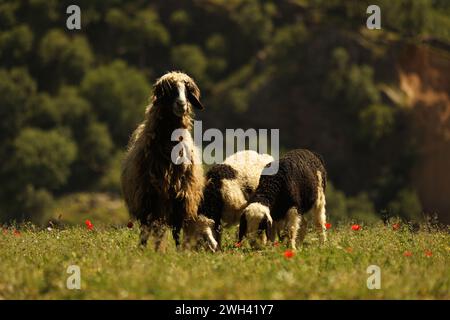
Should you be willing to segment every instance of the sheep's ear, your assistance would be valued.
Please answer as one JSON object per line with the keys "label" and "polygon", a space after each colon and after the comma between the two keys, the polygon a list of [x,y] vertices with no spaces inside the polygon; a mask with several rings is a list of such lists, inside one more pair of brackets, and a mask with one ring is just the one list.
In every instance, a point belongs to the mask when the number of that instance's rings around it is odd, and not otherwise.
{"label": "sheep's ear", "polygon": [[193,106],[198,109],[203,110],[204,108],[204,107],[197,97],[190,91],[188,91],[188,99]]}
{"label": "sheep's ear", "polygon": [[239,230],[239,242],[241,242],[247,231],[247,220],[245,214],[242,214],[240,219]]}

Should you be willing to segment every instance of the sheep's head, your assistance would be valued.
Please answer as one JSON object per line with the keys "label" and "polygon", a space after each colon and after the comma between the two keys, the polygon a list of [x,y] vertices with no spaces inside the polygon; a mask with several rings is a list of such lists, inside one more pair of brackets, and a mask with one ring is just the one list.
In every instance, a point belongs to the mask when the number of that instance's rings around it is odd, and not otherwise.
{"label": "sheep's head", "polygon": [[218,249],[218,244],[216,240],[213,235],[214,220],[210,219],[203,215],[198,215],[194,220],[190,220],[185,222],[184,233],[185,236],[184,241],[184,246],[187,247],[194,245],[199,248],[205,243],[210,250],[214,252]]}
{"label": "sheep's head", "polygon": [[[252,246],[255,246],[257,242],[256,241],[257,236],[263,236],[263,242],[267,241],[264,237],[272,239],[272,218],[270,214],[270,209],[266,206],[260,203],[256,202],[247,206],[242,213],[239,228],[239,242],[241,242],[245,236],[250,238]],[[262,232],[265,231],[265,234]]]}
{"label": "sheep's head", "polygon": [[163,111],[172,113],[178,117],[182,117],[191,113],[193,107],[201,110],[205,108],[200,101],[200,90],[192,78],[181,72],[169,72],[158,79],[154,85],[154,91],[153,104],[159,107],[168,109]]}

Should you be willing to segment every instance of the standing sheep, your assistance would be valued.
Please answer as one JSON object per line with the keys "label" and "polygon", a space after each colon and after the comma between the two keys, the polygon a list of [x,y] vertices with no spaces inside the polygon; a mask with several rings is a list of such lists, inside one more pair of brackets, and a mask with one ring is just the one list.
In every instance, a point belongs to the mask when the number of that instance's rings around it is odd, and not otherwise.
{"label": "standing sheep", "polygon": [[[121,179],[122,189],[125,201],[131,216],[139,220],[141,227],[140,244],[146,245],[149,235],[156,236],[155,249],[159,250],[167,226],[171,227],[173,236],[178,247],[180,243],[180,229],[191,230],[193,225],[198,226],[197,216],[198,206],[201,200],[204,184],[203,171],[199,156],[199,152],[194,144],[190,131],[193,124],[193,108],[204,109],[200,101],[200,90],[192,78],[182,72],[169,72],[158,79],[154,86],[154,93],[151,104],[147,108],[145,112],[145,120],[140,124],[131,137],[126,155],[123,163]],[[182,163],[174,162],[173,152],[175,146],[181,142],[184,147],[177,156],[190,159]],[[177,141],[172,141],[173,133],[176,129],[183,129],[183,136]]]}
{"label": "standing sheep", "polygon": [[297,234],[300,227],[299,241],[303,240],[306,230],[306,221],[302,215],[312,210],[315,225],[322,243],[326,240],[325,225],[326,221],[325,208],[325,193],[327,175],[322,158],[317,154],[304,149],[297,149],[289,152],[279,160],[277,173],[273,175],[262,175],[257,189],[249,204],[242,213],[239,234],[240,242],[245,235],[266,229],[273,242],[275,233],[272,229],[272,222],[275,229],[286,228],[290,247],[296,249]]}
{"label": "standing sheep", "polygon": [[[267,154],[259,154],[255,151],[247,150],[236,153],[226,158],[222,164],[218,164],[211,167],[207,174],[207,181],[205,186],[203,200],[199,209],[199,216],[205,216],[210,219],[214,220],[214,230],[219,247],[220,247],[221,237],[222,221],[227,226],[232,226],[238,224],[243,210],[246,206],[249,199],[257,188],[261,173],[265,166],[274,160],[273,157]],[[210,246],[214,245],[207,236]]]}

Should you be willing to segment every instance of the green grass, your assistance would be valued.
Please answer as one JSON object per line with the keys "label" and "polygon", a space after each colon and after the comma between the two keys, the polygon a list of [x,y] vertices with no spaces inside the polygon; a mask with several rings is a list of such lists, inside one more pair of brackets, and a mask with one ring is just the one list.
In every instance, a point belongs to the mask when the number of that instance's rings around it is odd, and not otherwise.
{"label": "green grass", "polygon": [[[65,230],[37,230],[32,227],[23,227],[19,235],[14,235],[11,228],[0,233],[0,299],[243,299],[449,299],[450,277],[449,259],[450,249],[450,237],[448,230],[440,231],[411,233],[406,227],[396,231],[382,225],[365,226],[359,231],[352,231],[349,224],[342,224],[329,230],[329,242],[319,248],[315,234],[310,232],[307,237],[305,246],[289,259],[284,257],[285,246],[270,246],[263,250],[255,251],[245,247],[235,248],[233,232],[226,233],[224,252],[214,254],[206,252],[177,252],[171,241],[167,241],[167,250],[163,253],[155,253],[150,246],[145,250],[137,249],[138,233],[136,226],[132,229],[95,226],[94,230],[90,231],[82,227],[71,227]],[[366,268],[374,264],[381,268],[381,290],[369,290],[366,285],[367,277]],[[68,290],[66,286],[68,265],[78,265],[81,269],[81,290]],[[410,251],[413,256],[405,257],[404,251]],[[424,254],[428,250],[432,252],[431,257]]]}

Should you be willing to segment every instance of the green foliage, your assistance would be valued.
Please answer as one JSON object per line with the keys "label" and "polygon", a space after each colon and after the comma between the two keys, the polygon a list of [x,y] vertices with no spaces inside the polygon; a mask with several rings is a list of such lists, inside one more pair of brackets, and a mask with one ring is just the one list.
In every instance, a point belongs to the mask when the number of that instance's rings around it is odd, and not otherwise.
{"label": "green foliage", "polygon": [[115,154],[111,156],[109,163],[109,167],[106,172],[99,181],[98,188],[102,191],[110,192],[118,194],[121,194],[121,183],[120,179],[121,175],[121,169],[122,163],[124,156],[124,151],[120,151]]}
{"label": "green foliage", "polygon": [[163,55],[160,48],[166,48],[170,42],[170,35],[166,28],[160,21],[158,13],[155,10],[146,8],[147,9],[136,10],[132,14],[128,14],[123,10],[116,8],[108,9],[105,19],[106,24],[114,35],[114,41],[112,45],[114,52],[120,56],[123,56],[132,61],[138,61],[141,67],[146,65],[149,54],[153,58],[157,57],[162,60]]}
{"label": "green foliage", "polygon": [[384,8],[383,13],[384,25],[409,36],[414,36],[421,33],[426,29],[429,19],[430,9],[431,11],[432,0],[404,0],[396,1],[382,0],[379,5]]}
{"label": "green foliage", "polygon": [[371,223],[379,220],[372,201],[371,201],[366,193],[361,193],[356,196],[352,197],[351,196],[347,197],[343,192],[335,188],[332,183],[328,183],[326,191],[327,211],[327,216],[331,221],[348,220],[359,222]]}
{"label": "green foliage", "polygon": [[368,141],[377,141],[391,133],[395,124],[395,110],[391,107],[384,105],[376,105],[374,104],[360,111],[359,116],[360,123],[361,127],[362,137]]}
{"label": "green foliage", "polygon": [[149,90],[150,86],[144,76],[135,69],[128,66],[122,61],[115,61],[108,65],[99,67],[88,72],[81,85],[81,90],[84,97],[95,107],[95,111],[99,120],[107,123],[109,131],[115,143],[122,146],[126,144],[130,134],[138,123],[142,120],[144,109],[149,97]]}
{"label": "green foliage", "polygon": [[192,22],[187,12],[183,10],[176,10],[171,14],[170,19],[170,23],[175,26],[181,29],[182,28],[186,28],[190,26]]}
{"label": "green foliage", "polygon": [[[301,63],[302,52],[302,48],[306,41],[308,34],[304,24],[300,22],[292,25],[288,25],[277,29],[272,40],[270,42],[269,49],[271,59],[276,63],[288,69],[283,72],[293,72],[295,70],[293,62]],[[295,58],[292,62],[294,56]]]}
{"label": "green foliage", "polygon": [[205,79],[205,73],[207,66],[207,60],[205,56],[200,48],[194,45],[180,45],[172,48],[171,53],[171,59],[174,69],[178,70],[182,70],[190,74],[196,79],[200,82]]}
{"label": "green foliage", "polygon": [[27,25],[18,25],[18,26],[6,31],[0,32],[0,63],[3,65],[9,65],[13,63],[22,63],[28,55],[31,50],[33,42],[33,33]]}
{"label": "green foliage", "polygon": [[76,186],[83,188],[92,187],[95,183],[95,181],[109,170],[113,149],[113,143],[106,125],[96,122],[91,122],[81,130],[78,142],[78,148],[79,150],[77,159],[72,168],[72,178],[71,182]]}
{"label": "green foliage", "polygon": [[397,216],[408,219],[413,220],[421,220],[423,211],[419,198],[415,190],[408,189],[404,189],[399,191],[394,199],[387,206],[389,214],[392,216]]}
{"label": "green foliage", "polygon": [[[39,55],[41,64],[43,69],[47,73],[47,78],[54,84],[59,82],[72,84],[77,83],[81,80],[85,73],[91,65],[93,60],[93,56],[88,42],[83,36],[77,36],[70,38],[61,30],[54,29],[49,31],[41,40],[39,48]],[[48,87],[54,91],[57,89],[55,85]]]}
{"label": "green foliage", "polygon": [[372,221],[376,213],[389,207],[401,216],[418,215],[420,203],[413,195],[411,168],[420,155],[415,151],[414,130],[409,124],[410,109],[401,109],[401,99],[394,100],[385,92],[401,92],[395,67],[405,42],[419,44],[423,39],[440,42],[444,51],[450,38],[449,2],[444,0],[379,0],[382,11],[382,30],[368,33],[365,28],[366,10],[371,1],[311,0],[277,1],[246,0],[166,1],[82,1],[82,31],[65,30],[65,8],[72,2],[52,0],[25,1],[0,1],[0,178],[3,182],[0,192],[0,210],[3,220],[21,219],[32,210],[36,210],[36,221],[44,221],[51,200],[49,196],[81,191],[109,191],[118,194],[121,156],[135,126],[141,121],[151,93],[151,83],[166,71],[180,69],[192,75],[200,86],[207,111],[196,114],[204,121],[204,128],[280,128],[282,149],[306,147],[324,154],[332,181],[337,188],[330,187],[329,212],[336,218]]}
{"label": "green foliage", "polygon": [[374,82],[374,71],[370,66],[366,65],[349,64],[349,56],[347,52],[344,48],[335,48],[332,53],[332,63],[333,69],[330,71],[325,88],[328,99],[336,99],[341,100],[339,104],[343,106],[345,112],[354,113],[358,110],[368,105],[379,103],[380,99],[380,94]]}
{"label": "green foliage", "polygon": [[70,139],[57,130],[46,131],[30,128],[24,128],[14,141],[14,155],[11,161],[11,170],[16,173],[16,183],[21,185],[30,184],[38,188],[45,188],[54,190],[61,186],[66,182],[70,172],[70,165],[75,160],[77,152],[76,146]]}
{"label": "green foliage", "polygon": [[17,212],[20,212],[19,216],[21,221],[30,221],[34,223],[39,224],[45,223],[51,212],[53,208],[54,202],[52,195],[47,190],[43,189],[36,189],[31,185],[27,185],[23,193],[19,194],[18,199],[18,208],[16,208]]}
{"label": "green foliage", "polygon": [[264,42],[271,38],[270,37],[273,29],[273,23],[269,16],[275,14],[276,7],[270,3],[264,4],[257,0],[252,0],[250,1],[237,1],[238,5],[233,9],[236,10],[232,13],[231,17],[241,29],[244,34],[248,36],[249,41],[254,42]]}
{"label": "green foliage", "polygon": [[13,137],[18,130],[23,124],[25,120],[27,112],[30,106],[31,98],[36,94],[36,84],[25,69],[20,68],[16,68],[9,71],[0,69],[0,140],[10,137]]}

